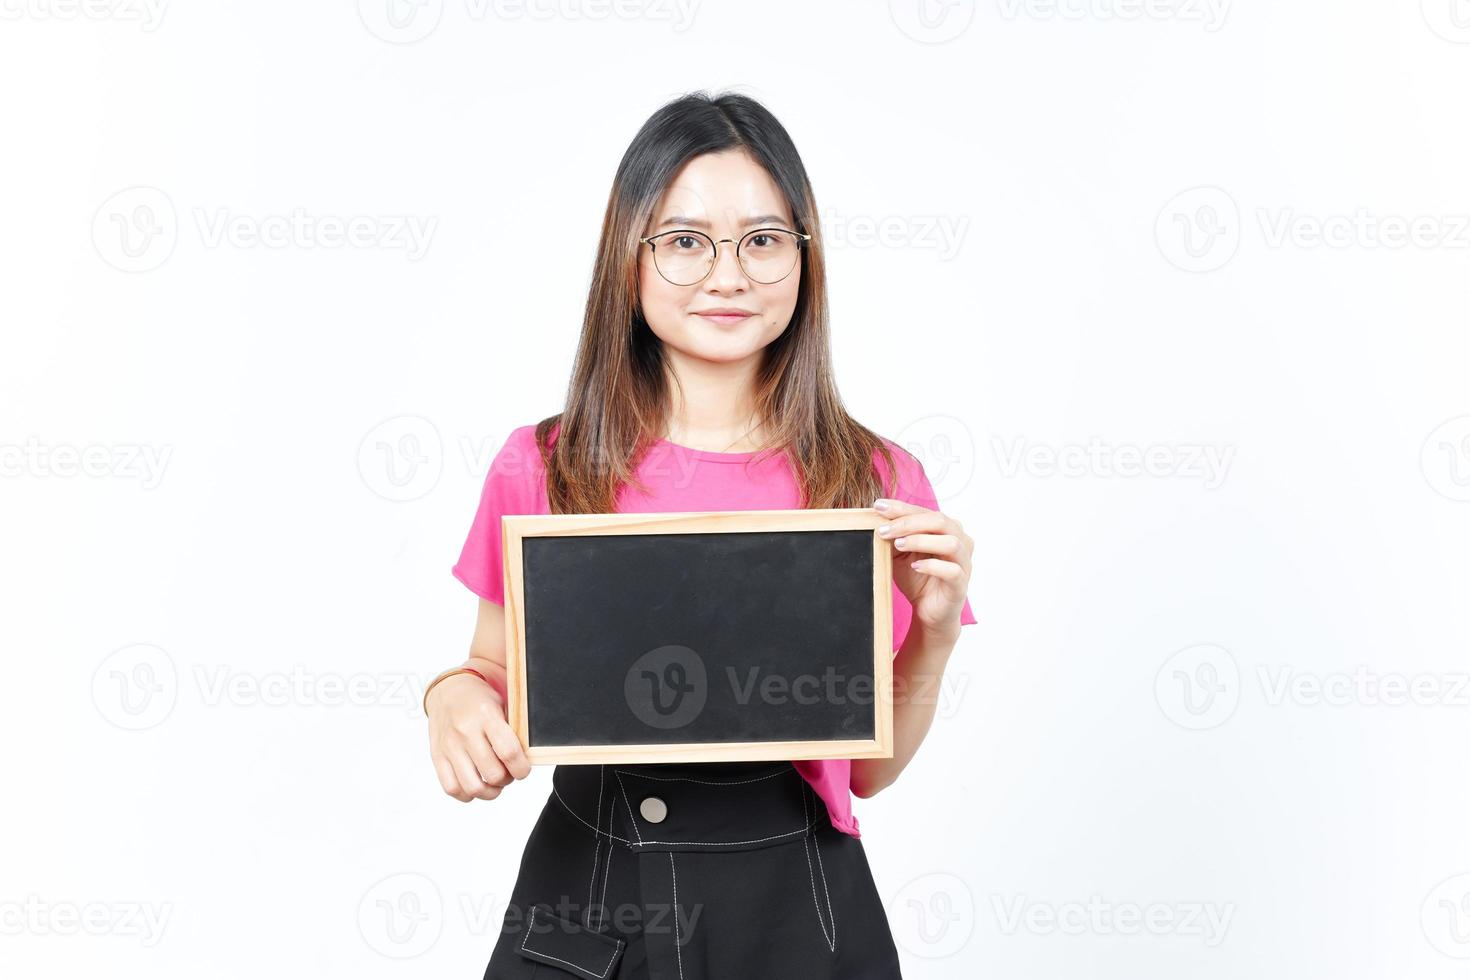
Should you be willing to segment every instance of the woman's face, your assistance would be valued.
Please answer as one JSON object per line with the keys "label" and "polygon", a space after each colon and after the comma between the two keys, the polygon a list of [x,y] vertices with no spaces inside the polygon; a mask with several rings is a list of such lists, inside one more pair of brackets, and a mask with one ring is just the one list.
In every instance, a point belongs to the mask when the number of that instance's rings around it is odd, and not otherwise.
{"label": "woman's face", "polygon": [[[796,305],[801,273],[800,257],[786,278],[768,285],[749,279],[736,258],[735,245],[746,232],[766,226],[796,231],[791,212],[770,174],[742,149],[698,155],[679,171],[658,202],[644,237],[675,229],[697,229],[719,243],[715,267],[702,282],[684,287],[665,280],[655,265],[653,249],[640,245],[639,272],[640,303],[646,321],[665,346],[690,357],[716,362],[740,361],[756,354],[786,329]],[[745,315],[715,316],[719,310],[742,311]],[[673,248],[669,239],[661,239],[657,248]]]}

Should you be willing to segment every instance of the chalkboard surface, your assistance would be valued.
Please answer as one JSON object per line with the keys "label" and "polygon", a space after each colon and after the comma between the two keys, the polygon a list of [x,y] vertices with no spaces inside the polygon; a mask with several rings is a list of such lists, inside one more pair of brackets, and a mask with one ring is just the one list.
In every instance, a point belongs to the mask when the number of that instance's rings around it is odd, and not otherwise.
{"label": "chalkboard surface", "polygon": [[891,707],[884,696],[892,677],[889,543],[876,538],[877,513],[865,509],[680,515],[575,515],[577,525],[555,534],[559,517],[506,518],[508,580],[514,581],[514,614],[507,615],[508,655],[516,646],[516,669],[509,670],[515,723],[533,761],[636,761],[854,757],[891,754]]}

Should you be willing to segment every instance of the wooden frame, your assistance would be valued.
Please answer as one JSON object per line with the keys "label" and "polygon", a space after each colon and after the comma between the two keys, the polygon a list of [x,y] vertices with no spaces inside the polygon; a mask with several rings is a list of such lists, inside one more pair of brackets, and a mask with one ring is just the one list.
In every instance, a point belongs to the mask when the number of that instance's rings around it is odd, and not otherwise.
{"label": "wooden frame", "polygon": [[[823,509],[609,514],[504,515],[502,519],[508,719],[532,764],[651,763],[749,761],[844,758],[888,758],[892,756],[892,544],[875,533],[878,526],[891,520],[872,508]],[[874,739],[639,744],[537,747],[530,745],[526,663],[525,608],[522,543],[526,537],[549,536],[861,530],[873,530]]]}

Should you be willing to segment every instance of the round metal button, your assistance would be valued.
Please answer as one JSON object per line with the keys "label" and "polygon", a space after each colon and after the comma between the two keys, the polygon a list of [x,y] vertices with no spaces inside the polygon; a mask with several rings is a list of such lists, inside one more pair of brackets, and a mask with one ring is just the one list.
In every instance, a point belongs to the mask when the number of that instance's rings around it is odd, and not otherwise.
{"label": "round metal button", "polygon": [[664,801],[656,796],[651,796],[643,799],[640,804],[639,810],[644,819],[651,823],[660,823],[666,818],[668,810]]}

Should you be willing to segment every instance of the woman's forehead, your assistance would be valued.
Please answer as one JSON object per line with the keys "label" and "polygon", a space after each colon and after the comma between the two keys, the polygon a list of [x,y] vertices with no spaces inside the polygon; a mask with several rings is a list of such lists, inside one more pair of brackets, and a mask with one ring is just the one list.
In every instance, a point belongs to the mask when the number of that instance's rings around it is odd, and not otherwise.
{"label": "woman's forehead", "polygon": [[683,219],[677,223],[704,230],[707,225],[729,227],[751,227],[776,221],[782,223],[790,221],[790,210],[773,179],[761,166],[744,153],[724,152],[696,157],[682,168],[661,197],[653,218],[657,225],[673,224],[672,219]]}

